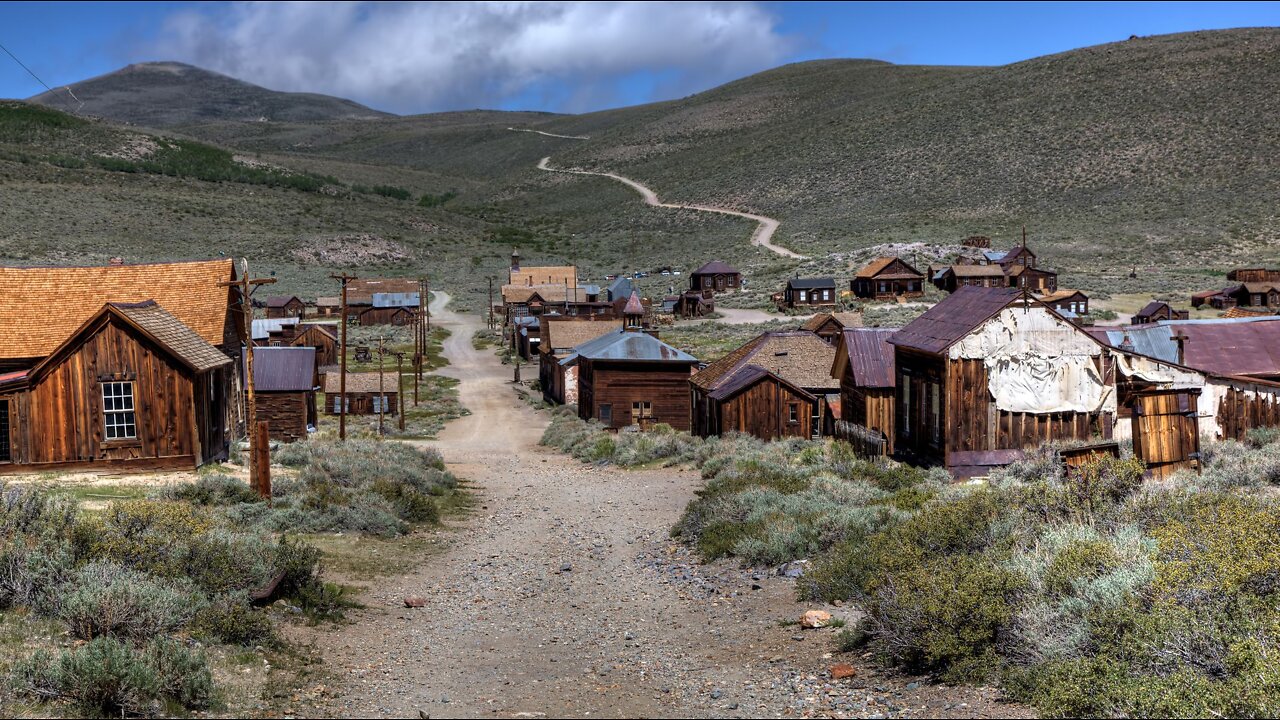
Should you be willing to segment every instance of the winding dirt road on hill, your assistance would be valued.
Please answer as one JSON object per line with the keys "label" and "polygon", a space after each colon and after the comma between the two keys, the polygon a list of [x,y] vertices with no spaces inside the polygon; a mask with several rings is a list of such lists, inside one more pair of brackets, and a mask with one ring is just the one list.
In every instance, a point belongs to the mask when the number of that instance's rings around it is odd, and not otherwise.
{"label": "winding dirt road on hill", "polygon": [[647,205],[664,208],[692,210],[741,217],[755,221],[758,225],[751,238],[751,243],[765,248],[779,255],[796,259],[802,259],[806,257],[786,248],[774,244],[770,241],[780,224],[779,220],[760,215],[711,206],[661,202],[656,193],[646,186],[632,179],[613,173],[557,168],[549,166],[550,157],[543,157],[537,167],[542,170],[552,172],[606,177],[625,184],[639,193]]}
{"label": "winding dirt road on hill", "polygon": [[[440,292],[432,309],[437,322],[453,331],[443,350],[452,363],[444,372],[460,380],[461,400],[472,414],[452,422],[430,446],[440,449],[453,472],[477,489],[477,512],[444,532],[445,550],[372,585],[348,625],[316,629],[310,638],[334,681],[319,700],[305,700],[291,708],[294,714],[369,717],[700,717],[842,715],[942,716],[1009,715],[1010,707],[993,703],[988,691],[933,686],[875,672],[854,656],[857,677],[832,681],[827,674],[836,631],[780,626],[806,609],[793,601],[794,581],[763,571],[757,575],[728,565],[700,566],[667,532],[701,483],[697,471],[677,469],[630,471],[587,465],[536,444],[549,416],[517,398],[509,379],[512,373],[490,350],[476,351],[471,340],[482,321],[447,310],[448,296]],[[406,609],[405,596],[425,596],[426,607]]]}

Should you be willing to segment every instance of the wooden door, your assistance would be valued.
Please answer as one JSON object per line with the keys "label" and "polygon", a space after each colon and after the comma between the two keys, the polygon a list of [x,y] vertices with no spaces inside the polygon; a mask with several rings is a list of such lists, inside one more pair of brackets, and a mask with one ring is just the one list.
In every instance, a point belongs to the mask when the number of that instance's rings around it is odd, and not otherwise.
{"label": "wooden door", "polygon": [[0,400],[0,463],[6,463],[12,460],[10,433],[9,400]]}
{"label": "wooden door", "polygon": [[1149,474],[1155,478],[1162,478],[1179,469],[1188,468],[1199,470],[1200,449],[1199,444],[1197,395],[1186,391],[1139,394],[1134,397],[1132,418],[1134,454],[1147,464]]}

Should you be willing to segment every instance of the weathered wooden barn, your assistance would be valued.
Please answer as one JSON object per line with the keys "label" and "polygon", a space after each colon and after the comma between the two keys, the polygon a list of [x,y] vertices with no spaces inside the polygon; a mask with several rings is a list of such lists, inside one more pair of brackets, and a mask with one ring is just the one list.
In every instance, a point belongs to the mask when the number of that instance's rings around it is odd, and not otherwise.
{"label": "weathered wooden barn", "polygon": [[314,428],[317,421],[316,393],[318,389],[319,380],[314,347],[263,347],[255,349],[253,359],[255,399],[258,421],[268,421],[268,429],[271,439],[287,443],[305,439],[309,428]]}
{"label": "weathered wooden barn", "polygon": [[690,290],[697,291],[705,291],[724,292],[741,289],[742,275],[739,270],[721,261],[716,260],[707,263],[692,272],[690,276]]}
{"label": "weathered wooden barn", "polygon": [[861,327],[863,323],[862,314],[858,312],[831,312],[814,315],[802,325],[802,329],[814,333],[830,345],[835,346],[840,342],[840,334],[846,328]]}
{"label": "weathered wooden barn", "polygon": [[549,403],[562,404],[575,404],[578,400],[577,359],[572,350],[578,346],[606,334],[620,332],[623,322],[616,320],[590,321],[562,319],[545,321],[541,327],[541,338],[538,348],[539,380],[544,400]]}
{"label": "weathered wooden barn", "polygon": [[690,397],[688,378],[698,363],[697,359],[665,343],[648,333],[634,330],[619,330],[577,346],[572,354],[578,365],[579,416],[585,419],[595,419],[613,431],[634,425],[643,429],[663,422],[679,430],[690,430]]}
{"label": "weathered wooden barn", "polygon": [[0,375],[0,415],[7,427],[0,457],[0,472],[22,472],[77,468],[132,470],[189,469],[226,456],[231,433],[227,418],[228,389],[233,372],[231,359],[152,300],[139,303],[107,303],[29,370]]}
{"label": "weathered wooden barn", "polygon": [[1192,308],[1199,308],[1207,304],[1216,309],[1226,310],[1236,306],[1236,300],[1234,294],[1238,288],[1234,286],[1224,289],[1203,291],[1191,294],[1190,303]]}
{"label": "weathered wooden barn", "polygon": [[306,307],[304,302],[296,296],[269,296],[265,303],[265,313],[267,318],[301,318],[304,314]]}
{"label": "weathered wooden barn", "polygon": [[[397,375],[394,371],[381,374],[377,372],[347,373],[346,380],[346,413],[353,415],[374,415],[380,413],[393,416],[398,412],[398,394]],[[327,372],[324,377],[324,403],[326,414],[337,415],[342,411],[341,396],[341,372]]]}
{"label": "weathered wooden barn", "polygon": [[846,328],[841,332],[830,374],[840,383],[840,420],[866,430],[883,439],[884,455],[894,454],[896,378],[894,346],[888,341],[897,328]]}
{"label": "weathered wooden barn", "polygon": [[288,343],[294,347],[309,347],[314,349],[317,368],[339,363],[339,332],[336,325],[316,322],[307,322],[298,325],[293,336]]}
{"label": "weathered wooden barn", "polygon": [[369,326],[376,325],[408,325],[414,322],[418,315],[421,285],[417,279],[401,278],[358,278],[347,282],[347,319],[350,324]]}
{"label": "weathered wooden barn", "polygon": [[795,278],[789,281],[778,299],[778,305],[780,309],[811,309],[815,310],[835,307],[838,301],[838,296],[836,284],[833,278]]}
{"label": "weathered wooden barn", "polygon": [[693,394],[693,433],[702,437],[737,432],[749,434],[767,440],[785,437],[811,438],[821,435],[827,397],[837,394],[840,384],[829,375],[835,349],[813,333],[802,330],[764,333],[699,371],[689,379]]}
{"label": "weathered wooden barn", "polygon": [[1163,320],[1184,320],[1189,318],[1189,311],[1173,309],[1168,302],[1153,300],[1145,306],[1135,315],[1131,319],[1131,324],[1136,325],[1157,322]]}
{"label": "weathered wooden barn", "polygon": [[900,297],[909,298],[923,296],[924,275],[903,260],[897,257],[878,257],[857,272],[851,282],[851,289],[855,297],[866,299],[891,300]]}

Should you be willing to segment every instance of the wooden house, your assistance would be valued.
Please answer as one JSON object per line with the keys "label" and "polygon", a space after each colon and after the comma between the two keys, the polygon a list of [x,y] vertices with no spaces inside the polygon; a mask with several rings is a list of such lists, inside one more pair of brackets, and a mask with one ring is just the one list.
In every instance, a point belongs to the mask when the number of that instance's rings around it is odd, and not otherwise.
{"label": "wooden house", "polygon": [[289,344],[288,340],[292,338],[293,330],[299,321],[298,318],[289,317],[289,318],[254,318],[251,325],[252,341],[255,347],[282,346]]}
{"label": "wooden house", "polygon": [[888,339],[897,332],[897,328],[846,328],[841,332],[830,374],[840,383],[840,420],[876,434],[883,439],[885,454],[892,455],[894,451],[896,378],[895,365],[895,349]]}
{"label": "wooden house", "polygon": [[933,281],[936,286],[948,292],[954,292],[961,287],[999,288],[1007,286],[1008,281],[1004,271],[999,265],[991,264],[987,265],[955,265],[942,268],[934,275]]}
{"label": "wooden house", "polygon": [[255,350],[253,359],[255,398],[258,420],[267,422],[270,438],[279,442],[294,442],[306,438],[309,427],[314,428],[317,422],[316,393],[319,381],[315,349],[310,347],[263,347]]}
{"label": "wooden house", "polygon": [[812,332],[803,331],[765,332],[693,375],[689,380],[693,393],[693,433],[705,437],[735,432],[750,434],[765,440],[787,437],[810,438],[820,436],[828,396],[836,394],[840,385],[829,375],[835,349]]}
{"label": "wooden house", "polygon": [[648,333],[621,329],[577,346],[572,355],[578,367],[579,416],[585,420],[594,419],[613,431],[634,425],[642,429],[661,422],[680,430],[690,430],[690,407],[689,377],[698,363],[697,359],[665,343]]}
{"label": "wooden house", "polygon": [[138,303],[107,303],[28,370],[0,374],[0,472],[25,472],[75,468],[123,470],[192,469],[206,462],[225,458],[232,431],[227,421],[228,384],[233,373],[232,359],[152,300]]}
{"label": "wooden house", "polygon": [[[353,415],[374,415],[378,414],[395,415],[397,411],[398,395],[397,374],[393,371],[381,374],[377,372],[348,373],[346,377],[346,413]],[[325,408],[326,414],[337,415],[342,411],[341,396],[341,372],[335,371],[324,375]]]}
{"label": "wooden house", "polygon": [[291,347],[309,347],[315,349],[315,359],[317,367],[339,364],[339,331],[335,325],[323,323],[307,322],[297,326],[296,332],[289,342]]}
{"label": "wooden house", "polygon": [[814,310],[833,307],[837,304],[838,298],[836,284],[833,278],[796,278],[788,281],[779,301],[779,307],[783,309],[810,309]]}
{"label": "wooden house", "polygon": [[919,297],[923,295],[924,275],[898,257],[879,257],[857,272],[851,283],[851,289],[854,295],[859,298],[881,300],[889,300],[901,297]]}
{"label": "wooden house", "polygon": [[560,404],[576,404],[578,400],[577,358],[573,351],[576,347],[606,334],[619,332],[622,328],[622,322],[617,320],[591,321],[567,319],[545,320],[541,327],[541,338],[538,348],[539,380],[544,400],[549,403]]}
{"label": "wooden house", "polygon": [[296,296],[269,296],[265,304],[265,313],[267,318],[301,318],[305,311],[305,303]]}
{"label": "wooden house", "polygon": [[690,290],[699,292],[704,291],[724,292],[741,289],[742,283],[742,275],[739,270],[723,262],[716,260],[707,263],[691,273],[690,278]]}
{"label": "wooden house", "polygon": [[376,325],[408,325],[413,323],[418,314],[421,287],[418,280],[403,278],[362,278],[350,280],[347,285],[347,319],[350,324],[369,326]]}
{"label": "wooden house", "polygon": [[1023,265],[1011,265],[1005,271],[1009,286],[1028,290],[1033,293],[1042,294],[1057,292],[1057,273],[1049,270]]}
{"label": "wooden house", "polygon": [[1246,307],[1280,308],[1280,283],[1275,283],[1264,281],[1246,282],[1231,291],[1229,296],[1234,300],[1233,306]]}
{"label": "wooden house", "polygon": [[1131,318],[1131,324],[1136,325],[1158,322],[1164,320],[1185,320],[1189,318],[1189,312],[1184,310],[1175,310],[1166,302],[1153,300]]}
{"label": "wooden house", "polygon": [[1077,316],[1089,315],[1089,299],[1086,294],[1078,290],[1064,288],[1053,292],[1038,295],[1038,299],[1061,313],[1070,313]]}
{"label": "wooden house", "polygon": [[1031,268],[1037,268],[1037,255],[1028,248],[1025,243],[1003,253],[984,253],[991,261],[999,265],[1008,272],[1016,267]]}
{"label": "wooden house", "polygon": [[339,316],[341,308],[341,300],[340,296],[321,296],[316,298],[315,309],[315,316],[325,318],[331,317],[336,318]]}
{"label": "wooden house", "polygon": [[1207,304],[1212,308],[1226,310],[1236,306],[1236,299],[1234,295],[1238,288],[1231,287],[1226,289],[1201,291],[1191,295],[1190,302],[1192,308],[1199,308]]}
{"label": "wooden house", "polygon": [[1240,283],[1254,282],[1265,283],[1276,283],[1280,284],[1280,269],[1252,268],[1235,269],[1227,273],[1227,280],[1231,282]]}
{"label": "wooden house", "polygon": [[862,314],[855,312],[830,312],[815,315],[807,320],[802,326],[803,330],[814,333],[830,345],[835,346],[839,343],[841,333],[845,328],[862,327]]}

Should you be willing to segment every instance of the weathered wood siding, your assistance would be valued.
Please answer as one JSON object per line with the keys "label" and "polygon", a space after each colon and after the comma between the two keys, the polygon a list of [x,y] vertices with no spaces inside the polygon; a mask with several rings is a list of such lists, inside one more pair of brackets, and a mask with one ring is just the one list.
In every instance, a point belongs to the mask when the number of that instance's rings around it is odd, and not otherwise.
{"label": "weathered wood siding", "polygon": [[[379,394],[375,392],[347,392],[347,415],[377,415],[374,400]],[[382,394],[386,398],[387,406],[384,411],[384,415],[395,415],[398,411],[398,398],[394,383],[389,383],[387,391]],[[336,410],[336,401],[340,397],[338,393],[324,395],[324,411],[328,414],[335,416],[339,414]]]}
{"label": "weathered wood siding", "polygon": [[[814,416],[818,411],[818,404],[767,376],[747,389],[723,401],[717,401],[700,390],[695,390],[694,403],[695,433],[703,437],[738,432],[769,440],[785,437],[810,438],[814,432]],[[793,405],[797,419],[794,423],[790,419]]]}
{"label": "weathered wood siding", "polygon": [[[82,342],[55,359],[51,368],[26,391],[11,397],[12,450],[14,470],[21,466],[125,465],[130,464],[151,467],[193,467],[205,460],[221,457],[225,450],[225,408],[216,404],[226,396],[224,370],[196,376],[163,351],[127,326],[105,318]],[[105,437],[102,381],[128,381],[133,383],[137,438],[106,441]]]}
{"label": "weathered wood siding", "polygon": [[851,372],[846,371],[841,380],[841,419],[884,434],[886,438],[886,453],[892,455],[894,451],[895,429],[895,392],[893,388],[868,388],[854,385]]}
{"label": "weathered wood siding", "polygon": [[1148,471],[1153,477],[1162,478],[1181,468],[1199,469],[1199,451],[1198,398],[1196,393],[1183,391],[1171,391],[1139,395],[1134,399],[1133,416],[1133,454],[1147,463]]}
{"label": "weathered wood siding", "polygon": [[611,419],[605,424],[614,430],[632,425],[632,406],[634,402],[651,402],[653,423],[665,423],[677,429],[687,431],[691,429],[691,395],[688,382],[691,373],[689,365],[673,365],[649,363],[600,362],[579,358],[578,366],[579,415],[584,419],[599,419],[600,406],[607,405],[611,408]]}
{"label": "weathered wood siding", "polygon": [[297,347],[312,347],[316,349],[316,367],[339,364],[338,341],[323,331],[313,326],[302,326],[297,335],[290,341],[290,345]]}
{"label": "weathered wood siding", "polygon": [[1221,398],[1217,411],[1217,419],[1222,439],[1230,439],[1243,440],[1249,430],[1255,428],[1280,426],[1280,399],[1273,395],[1244,391],[1231,386]]}
{"label": "weathered wood siding", "polygon": [[271,439],[281,442],[293,442],[307,438],[307,424],[314,420],[314,393],[261,392],[256,394],[255,398],[259,421],[268,421],[269,432]]}

